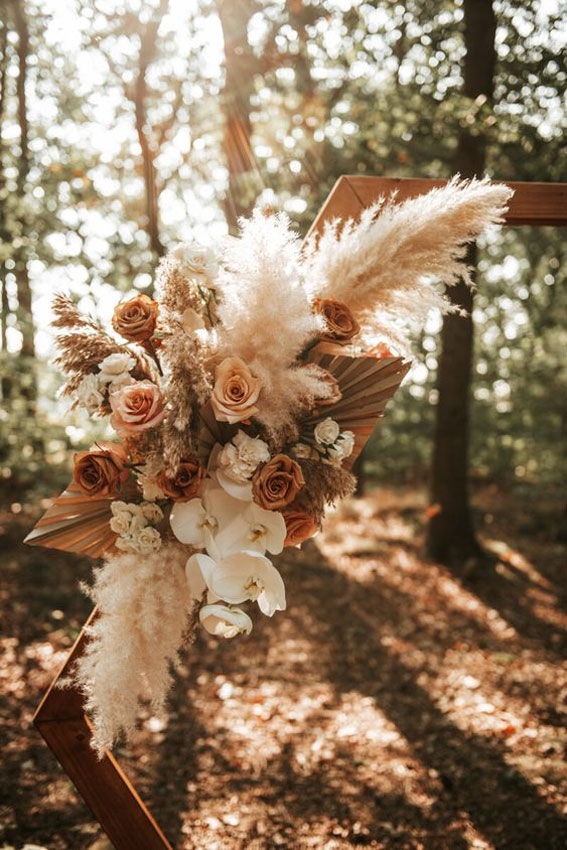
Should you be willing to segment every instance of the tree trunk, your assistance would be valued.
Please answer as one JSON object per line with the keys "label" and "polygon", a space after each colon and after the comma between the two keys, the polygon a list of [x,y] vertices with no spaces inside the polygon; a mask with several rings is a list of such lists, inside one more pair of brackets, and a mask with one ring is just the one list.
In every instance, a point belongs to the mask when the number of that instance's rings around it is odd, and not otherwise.
{"label": "tree trunk", "polygon": [[156,176],[155,159],[156,153],[153,149],[148,133],[147,120],[145,105],[147,90],[146,74],[155,54],[157,34],[161,20],[167,9],[168,4],[167,0],[161,0],[155,14],[140,34],[140,47],[138,71],[134,91],[134,101],[136,129],[142,155],[143,171],[146,205],[146,228],[152,250],[158,259],[166,253],[160,238],[159,209],[158,203],[159,195]]}
{"label": "tree trunk", "polygon": [[[7,244],[9,240],[6,228],[5,202],[4,189],[5,184],[2,135],[6,100],[6,93],[8,54],[8,29],[6,21],[1,21],[0,26],[0,152],[0,242]],[[0,269],[0,352],[7,352],[7,332],[9,308],[6,286],[6,270],[2,263]],[[1,381],[2,395],[5,399],[8,393],[8,378],[3,373]]]}
{"label": "tree trunk", "polygon": [[[447,290],[451,301],[468,312],[465,318],[453,314],[445,317],[441,337],[442,345],[438,381],[439,399],[437,408],[432,479],[432,501],[436,510],[429,523],[427,546],[429,556],[446,563],[464,561],[482,554],[475,535],[469,500],[468,484],[469,413],[473,355],[473,324],[472,315],[473,293],[463,282]],[[482,96],[492,99],[494,83],[496,20],[491,0],[464,0],[465,39],[464,78],[464,94],[472,99]],[[484,173],[486,158],[486,140],[476,127],[476,133],[464,128],[460,131],[454,170],[467,177]],[[474,267],[476,259],[476,247],[472,246],[468,255],[469,264]]]}
{"label": "tree trunk", "polygon": [[29,54],[29,30],[23,0],[14,0],[13,4],[15,29],[18,35],[17,117],[20,134],[20,149],[16,182],[16,193],[18,201],[17,219],[19,232],[14,242],[14,272],[16,279],[18,304],[17,325],[22,337],[22,344],[20,355],[23,359],[21,365],[20,372],[25,372],[21,391],[23,396],[29,400],[32,407],[37,393],[35,371],[35,347],[32,305],[32,295],[28,267],[27,235],[28,223],[25,208],[29,170],[29,131],[27,101],[27,66]]}
{"label": "tree trunk", "polygon": [[257,64],[248,44],[247,29],[249,20],[256,7],[254,3],[246,2],[236,3],[232,0],[217,0],[216,5],[223,33],[225,52],[225,81],[222,98],[225,124],[224,135],[224,148],[229,178],[227,195],[224,203],[226,219],[231,233],[236,232],[238,217],[250,214],[257,194],[262,187],[262,182],[251,144],[250,98],[253,92],[253,79]]}

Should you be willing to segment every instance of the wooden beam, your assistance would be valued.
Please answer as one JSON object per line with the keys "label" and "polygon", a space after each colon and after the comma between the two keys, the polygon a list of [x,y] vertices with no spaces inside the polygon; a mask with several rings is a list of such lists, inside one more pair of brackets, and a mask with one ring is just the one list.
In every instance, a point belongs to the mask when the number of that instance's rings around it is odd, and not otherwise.
{"label": "wooden beam", "polygon": [[[550,183],[506,181],[506,185],[510,186],[514,191],[505,220],[508,226],[530,225],[544,225],[563,226],[567,225],[567,183]],[[447,181],[416,178],[400,178],[353,176],[347,176],[339,180],[333,189],[334,193],[344,181],[358,201],[361,209],[369,206],[382,196],[397,192],[396,200],[401,201],[425,193],[431,189],[445,185]],[[341,185],[340,190],[340,197],[346,196],[347,192],[346,186]],[[325,206],[332,206],[332,192]]]}
{"label": "wooden beam", "polygon": [[69,675],[72,665],[83,652],[88,639],[87,630],[97,615],[95,609],[87,621],[69,655],[44,696],[34,716],[34,724],[89,807],[112,843],[119,850],[174,850],[111,753],[106,751],[100,760],[90,745],[93,730],[83,709],[83,697],[76,688],[61,688],[59,683]]}

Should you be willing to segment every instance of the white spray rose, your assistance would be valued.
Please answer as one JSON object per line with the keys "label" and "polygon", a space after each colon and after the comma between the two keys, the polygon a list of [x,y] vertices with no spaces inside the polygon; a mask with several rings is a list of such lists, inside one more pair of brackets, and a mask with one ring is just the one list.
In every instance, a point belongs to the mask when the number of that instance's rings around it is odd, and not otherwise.
{"label": "white spray rose", "polygon": [[[128,373],[124,372],[108,383],[108,387],[109,393],[113,393],[122,389],[126,386],[136,383],[133,377]],[[100,375],[99,380],[100,382]]]}
{"label": "white spray rose", "polygon": [[150,526],[145,526],[137,531],[137,532],[133,537],[131,544],[133,549],[141,554],[148,554],[157,551],[161,546],[161,537],[158,531],[154,528]]}
{"label": "white spray rose", "polygon": [[124,512],[112,517],[109,524],[112,531],[121,536],[127,535],[130,529],[131,516],[128,512]]}
{"label": "white spray rose", "polygon": [[106,357],[99,365],[100,374],[98,378],[101,383],[110,383],[115,381],[119,376],[123,376],[124,373],[128,373],[136,364],[135,359],[127,353],[115,353]]}
{"label": "white spray rose", "polygon": [[163,512],[160,507],[156,504],[150,501],[151,502],[143,502],[141,506],[143,516],[150,522],[158,522],[163,519]]}
{"label": "white spray rose", "polygon": [[76,397],[78,404],[86,409],[89,414],[93,414],[100,406],[104,402],[104,397],[98,387],[97,375],[93,374],[89,374],[84,377],[78,387],[76,393]]}
{"label": "white spray rose", "polygon": [[340,433],[340,428],[337,422],[330,417],[328,417],[317,424],[314,430],[315,438],[318,444],[326,446],[334,444]]}
{"label": "white spray rose", "polygon": [[204,278],[209,281],[212,281],[218,272],[218,263],[215,255],[211,248],[200,245],[195,242],[186,242],[178,245],[172,252],[173,257],[183,262],[189,275],[195,278]]}

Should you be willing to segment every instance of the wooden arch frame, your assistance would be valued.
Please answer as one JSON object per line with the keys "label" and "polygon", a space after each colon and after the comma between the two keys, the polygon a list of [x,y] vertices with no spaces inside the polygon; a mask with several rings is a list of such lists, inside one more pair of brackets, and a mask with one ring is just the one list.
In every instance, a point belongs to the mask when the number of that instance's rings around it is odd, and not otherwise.
{"label": "wooden arch frame", "polygon": [[[84,714],[82,697],[76,689],[58,689],[58,682],[66,676],[73,663],[83,652],[87,638],[85,630],[96,615],[95,610],[89,618],[68,657],[43,698],[34,716],[34,724],[91,810],[116,850],[174,850],[113,756],[108,751],[100,761],[90,747],[91,729],[88,717]],[[445,180],[343,176],[337,181],[312,226],[309,234],[318,232],[326,221],[336,218],[358,217],[362,210],[382,196],[397,192],[396,200],[401,201],[445,184]],[[567,184],[513,182],[508,184],[515,191],[505,221],[506,225],[567,225]]]}

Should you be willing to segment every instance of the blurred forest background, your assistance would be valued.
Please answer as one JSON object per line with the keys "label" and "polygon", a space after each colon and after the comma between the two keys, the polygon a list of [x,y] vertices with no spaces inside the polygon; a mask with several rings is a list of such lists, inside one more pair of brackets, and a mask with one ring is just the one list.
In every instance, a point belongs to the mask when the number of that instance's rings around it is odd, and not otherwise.
{"label": "blurred forest background", "polygon": [[[417,339],[415,364],[364,454],[366,496],[343,506],[314,543],[281,559],[290,601],[286,616],[258,624],[244,645],[200,636],[180,668],[167,720],[143,711],[138,739],[117,753],[179,848],[238,850],[370,847],[421,850],[562,850],[567,844],[567,713],[565,543],[565,492],[567,428],[567,242],[559,227],[495,230],[478,248],[472,323],[460,318],[452,348],[440,349],[448,325],[433,315]],[[312,0],[0,0],[0,546],[2,550],[0,689],[1,750],[0,842],[59,850],[104,850],[100,833],[31,724],[34,709],[90,610],[77,582],[90,579],[92,565],[73,556],[23,546],[21,541],[55,494],[68,484],[72,453],[101,434],[59,400],[49,319],[53,293],[71,292],[81,307],[108,321],[116,302],[132,290],[150,292],[156,261],[178,240],[214,243],[257,204],[287,212],[303,235],[340,174],[444,178],[486,172],[495,179],[557,182],[566,179],[567,19],[563,0]],[[470,397],[470,453],[463,451],[466,421],[455,426],[455,442],[440,439],[452,397],[461,411]],[[474,324],[473,368],[443,374],[443,364],[465,360]],[[442,543],[448,531],[461,559],[448,568]],[[470,517],[490,559],[476,560]],[[432,471],[445,508],[439,514]],[[465,470],[471,485],[471,510],[464,487]]]}
{"label": "blurred forest background", "polygon": [[[58,290],[71,291],[84,308],[106,318],[125,291],[151,289],[154,265],[171,244],[184,238],[213,242],[257,203],[286,210],[303,234],[338,176],[345,173],[446,178],[458,168],[459,142],[466,135],[483,148],[478,163],[497,179],[558,181],[567,174],[565,93],[567,28],[559,2],[479,2],[481,33],[495,16],[494,56],[481,44],[469,44],[469,79],[478,64],[488,94],[467,95],[463,2],[317,2],[245,0],[212,2],[109,0],[3,0],[0,45],[0,239],[2,410],[0,417],[0,471],[2,492],[16,507],[66,480],[70,448],[89,442],[88,424],[55,401],[58,378],[48,360],[53,350],[48,326],[50,298]],[[522,228],[498,232],[481,248],[474,314],[476,333],[472,383],[471,478],[538,500],[557,492],[566,472],[564,447],[567,434],[566,242],[559,228]],[[366,455],[367,470],[377,482],[420,484],[428,480],[432,457],[440,320],[434,316],[417,342],[416,365]]]}

